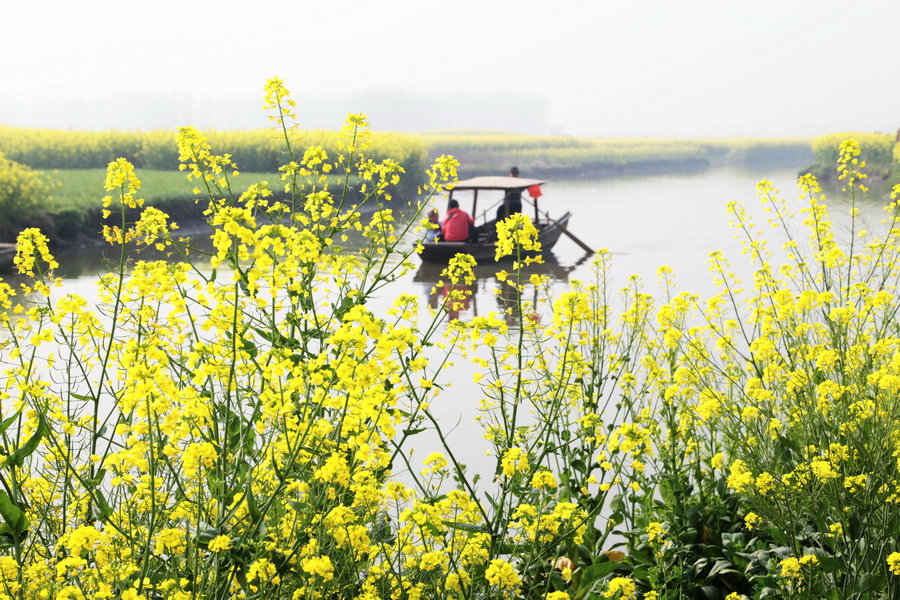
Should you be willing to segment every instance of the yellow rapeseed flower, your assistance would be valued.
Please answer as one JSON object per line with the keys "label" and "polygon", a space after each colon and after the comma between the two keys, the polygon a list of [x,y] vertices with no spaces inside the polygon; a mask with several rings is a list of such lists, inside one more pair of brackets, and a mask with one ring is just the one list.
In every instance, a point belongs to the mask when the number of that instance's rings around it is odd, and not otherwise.
{"label": "yellow rapeseed flower", "polygon": [[504,590],[516,590],[522,583],[520,576],[512,565],[504,559],[492,559],[485,573],[485,578],[491,585],[496,586]]}
{"label": "yellow rapeseed flower", "polygon": [[36,228],[27,228],[20,232],[17,238],[16,251],[14,262],[19,273],[33,277],[37,275],[35,269],[39,267],[38,258],[46,265],[47,269],[52,271],[59,266],[48,248],[49,239]]}
{"label": "yellow rapeseed flower", "polygon": [[895,575],[900,575],[900,552],[893,552],[887,557],[886,561],[888,565],[890,572]]}
{"label": "yellow rapeseed flower", "polygon": [[508,256],[512,256],[519,252],[540,252],[541,246],[538,237],[538,232],[531,219],[521,213],[516,213],[497,223],[497,239],[495,251],[495,260]]}
{"label": "yellow rapeseed flower", "polygon": [[602,597],[611,600],[635,600],[637,591],[636,585],[633,580],[627,577],[614,577],[607,585],[606,590],[602,593]]}

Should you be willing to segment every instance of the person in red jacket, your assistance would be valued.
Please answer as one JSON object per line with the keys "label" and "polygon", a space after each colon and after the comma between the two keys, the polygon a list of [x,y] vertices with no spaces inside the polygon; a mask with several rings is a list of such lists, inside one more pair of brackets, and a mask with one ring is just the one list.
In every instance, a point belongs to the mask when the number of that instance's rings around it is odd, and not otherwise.
{"label": "person in red jacket", "polygon": [[443,241],[454,242],[467,241],[470,236],[470,228],[474,226],[474,222],[471,216],[467,213],[459,208],[459,204],[457,200],[451,199],[448,204],[448,210],[442,225],[442,237]]}

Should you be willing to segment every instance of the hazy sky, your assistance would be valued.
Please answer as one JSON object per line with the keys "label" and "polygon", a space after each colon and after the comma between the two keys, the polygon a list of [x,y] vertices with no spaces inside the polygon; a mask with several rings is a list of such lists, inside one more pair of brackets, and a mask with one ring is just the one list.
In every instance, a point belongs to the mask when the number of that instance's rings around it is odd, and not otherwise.
{"label": "hazy sky", "polygon": [[[255,0],[114,0],[2,0],[0,124],[97,127],[97,116],[127,109],[137,116],[154,104],[192,103],[191,111],[171,109],[173,121],[247,98],[261,96],[262,83],[273,74],[283,78],[296,97],[303,123],[303,103],[351,96],[363,102],[367,92],[422,94],[423,102],[442,94],[489,94],[494,104],[507,95],[510,114],[544,104],[545,113],[535,116],[535,129],[578,135],[645,136],[813,135],[849,130],[894,132],[900,125],[900,0],[767,0],[554,0],[492,0],[441,2],[430,0]],[[422,128],[408,105],[403,107],[412,128]],[[92,122],[81,113],[85,107],[95,107]],[[529,98],[520,108],[516,96]]]}

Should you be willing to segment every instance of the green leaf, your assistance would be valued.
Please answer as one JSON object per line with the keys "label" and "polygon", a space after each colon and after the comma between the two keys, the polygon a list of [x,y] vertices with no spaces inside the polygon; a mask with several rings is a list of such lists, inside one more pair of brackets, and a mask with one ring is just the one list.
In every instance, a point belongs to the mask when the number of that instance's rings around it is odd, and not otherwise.
{"label": "green leaf", "polygon": [[686,527],[678,536],[679,541],[685,544],[691,544],[697,542],[698,533],[695,527]]}
{"label": "green leaf", "polygon": [[745,537],[743,533],[739,532],[732,533],[730,532],[723,532],[721,535],[723,545],[726,549],[733,550],[737,550],[745,546]]}
{"label": "green leaf", "polygon": [[427,521],[420,526],[426,530],[432,535],[436,537],[440,537],[444,535],[445,532],[436,524],[429,521]]}
{"label": "green leaf", "polygon": [[734,572],[733,566],[734,566],[731,562],[725,559],[718,559],[715,563],[707,576],[711,578],[721,573],[727,572],[729,571]]}
{"label": "green leaf", "polygon": [[4,433],[15,421],[20,415],[21,411],[17,411],[13,415],[3,421],[0,425],[0,434]]}
{"label": "green leaf", "polygon": [[46,430],[46,424],[43,416],[39,416],[40,421],[37,428],[30,438],[21,447],[14,450],[11,454],[7,456],[2,466],[21,466],[26,458],[32,454],[37,448],[40,441],[44,435]]}
{"label": "green leaf", "polygon": [[621,494],[616,494],[613,498],[610,503],[611,510],[614,515],[621,514],[625,513],[626,506],[624,498]]}
{"label": "green leaf", "polygon": [[515,555],[518,553],[522,552],[524,548],[523,544],[519,544],[511,542],[500,542],[495,545],[495,551],[497,555]]}
{"label": "green leaf", "polygon": [[106,499],[104,493],[99,489],[95,489],[93,492],[95,502],[96,502],[98,510],[97,515],[98,520],[105,521],[113,514],[113,510]]}
{"label": "green leaf", "polygon": [[258,354],[258,350],[256,345],[253,341],[246,338],[242,338],[241,341],[243,350],[249,354],[251,358],[256,358]]}
{"label": "green leaf", "polygon": [[307,338],[314,339],[324,339],[329,333],[320,328],[309,328],[304,330],[304,334]]}
{"label": "green leaf", "polygon": [[872,592],[883,589],[885,584],[885,578],[878,574],[870,573],[862,574],[860,590],[865,592],[872,591]]}
{"label": "green leaf", "polygon": [[[5,491],[0,491],[0,513],[5,523],[8,532],[13,533],[17,537],[28,530],[30,524],[24,512],[18,505],[13,502]],[[0,527],[0,533],[4,532],[2,527]]]}
{"label": "green leaf", "polygon": [[597,562],[583,569],[581,576],[581,586],[590,587],[593,583],[612,573],[620,564],[610,560]]}
{"label": "green leaf", "polygon": [[248,481],[246,488],[246,499],[249,513],[252,519],[257,520],[262,516],[262,514],[259,509],[254,495],[251,488],[251,483]]}
{"label": "green leaf", "polygon": [[449,528],[464,531],[475,533],[490,533],[484,526],[465,523],[456,522],[448,521],[442,521],[444,525]]}
{"label": "green leaf", "polygon": [[196,539],[198,545],[203,548],[207,547],[210,542],[216,537],[220,535],[220,531],[214,527],[207,527],[202,531],[198,532]]}
{"label": "green leaf", "polygon": [[104,468],[99,470],[92,478],[86,478],[84,481],[84,485],[90,490],[97,488],[101,485],[107,473],[107,469]]}
{"label": "green leaf", "polygon": [[302,347],[299,341],[288,337],[281,334],[276,331],[269,331],[256,327],[251,328],[264,339],[272,344],[276,348],[281,348],[296,349]]}
{"label": "green leaf", "polygon": [[652,557],[647,548],[645,547],[638,548],[632,548],[630,553],[631,561],[639,563],[649,563],[652,561]]}
{"label": "green leaf", "polygon": [[843,570],[845,566],[844,562],[841,558],[834,556],[821,556],[819,559],[819,568],[825,572],[830,573],[835,573]]}

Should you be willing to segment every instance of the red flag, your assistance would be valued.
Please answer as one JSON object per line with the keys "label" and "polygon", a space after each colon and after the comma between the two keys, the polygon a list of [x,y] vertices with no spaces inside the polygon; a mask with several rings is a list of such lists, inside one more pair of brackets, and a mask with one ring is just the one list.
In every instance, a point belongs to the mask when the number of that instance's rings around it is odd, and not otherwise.
{"label": "red flag", "polygon": [[540,184],[535,184],[535,185],[528,187],[527,190],[528,193],[531,198],[536,199],[542,196],[542,192]]}

